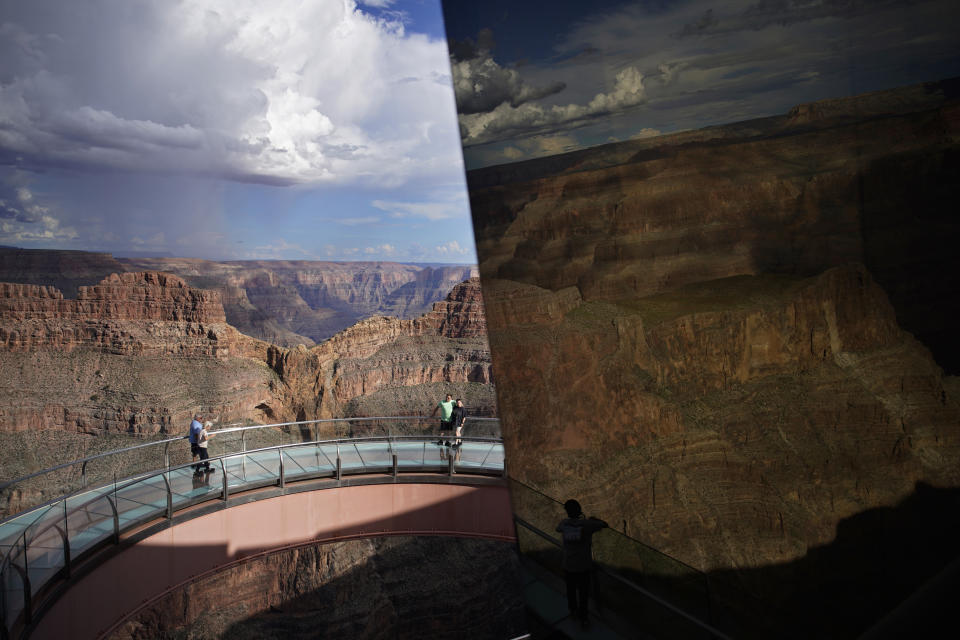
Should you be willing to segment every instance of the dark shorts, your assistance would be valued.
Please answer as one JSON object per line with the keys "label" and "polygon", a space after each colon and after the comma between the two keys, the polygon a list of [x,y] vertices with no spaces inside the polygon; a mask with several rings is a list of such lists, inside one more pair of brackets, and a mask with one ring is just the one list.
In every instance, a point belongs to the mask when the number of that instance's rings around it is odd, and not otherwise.
{"label": "dark shorts", "polygon": [[440,429],[442,431],[453,431],[454,425],[452,421],[445,421],[441,420],[441,424]]}
{"label": "dark shorts", "polygon": [[197,444],[193,443],[191,443],[191,454],[192,456],[196,456],[200,455],[200,451],[201,447]]}

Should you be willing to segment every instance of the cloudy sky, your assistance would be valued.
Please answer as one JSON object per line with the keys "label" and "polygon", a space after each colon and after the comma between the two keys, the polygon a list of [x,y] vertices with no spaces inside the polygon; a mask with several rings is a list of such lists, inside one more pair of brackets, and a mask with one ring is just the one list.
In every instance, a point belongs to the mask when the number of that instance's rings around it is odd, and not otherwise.
{"label": "cloudy sky", "polygon": [[960,76],[960,3],[955,0],[726,0],[549,0],[488,0],[482,3],[444,2],[444,11],[467,168],[520,160],[609,142],[781,114],[800,103]]}
{"label": "cloudy sky", "polygon": [[438,0],[82,0],[0,0],[0,246],[108,251],[117,255],[161,255],[232,259],[386,260],[475,263],[448,56]]}

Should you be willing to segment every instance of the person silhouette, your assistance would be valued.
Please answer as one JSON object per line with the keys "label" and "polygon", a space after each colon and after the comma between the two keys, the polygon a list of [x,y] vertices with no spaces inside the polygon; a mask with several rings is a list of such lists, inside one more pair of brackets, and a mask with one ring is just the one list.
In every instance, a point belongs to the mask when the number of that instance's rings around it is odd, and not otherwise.
{"label": "person silhouette", "polygon": [[556,529],[562,536],[563,561],[562,566],[564,570],[569,611],[579,619],[583,628],[587,628],[589,624],[588,604],[592,565],[592,537],[594,533],[609,526],[605,521],[593,517],[585,518],[578,500],[570,499],[563,505],[568,517],[560,521]]}

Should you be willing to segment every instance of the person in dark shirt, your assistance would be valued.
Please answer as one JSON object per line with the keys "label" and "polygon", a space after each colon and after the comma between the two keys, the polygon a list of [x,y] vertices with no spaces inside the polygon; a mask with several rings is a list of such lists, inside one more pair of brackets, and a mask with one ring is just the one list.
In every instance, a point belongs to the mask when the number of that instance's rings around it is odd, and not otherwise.
{"label": "person in dark shirt", "polygon": [[588,603],[591,572],[593,566],[592,555],[592,534],[609,526],[604,521],[593,517],[585,518],[578,501],[572,499],[563,504],[568,517],[560,522],[555,530],[562,534],[563,566],[565,577],[569,612],[580,619],[582,628],[586,628],[589,624]]}
{"label": "person in dark shirt", "polygon": [[461,437],[466,418],[466,411],[462,399],[458,398],[452,412],[452,423],[454,428],[455,434],[457,438],[454,443],[454,447],[459,447],[461,444],[460,436]]}

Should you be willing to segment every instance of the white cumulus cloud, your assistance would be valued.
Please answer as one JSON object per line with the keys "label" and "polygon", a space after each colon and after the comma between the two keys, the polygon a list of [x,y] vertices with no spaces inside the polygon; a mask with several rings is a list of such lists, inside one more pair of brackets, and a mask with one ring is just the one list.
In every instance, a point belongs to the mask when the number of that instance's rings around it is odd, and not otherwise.
{"label": "white cumulus cloud", "polygon": [[608,93],[598,93],[586,104],[555,105],[547,107],[534,103],[525,103],[515,107],[505,102],[488,112],[463,114],[459,115],[463,144],[467,146],[490,142],[578,125],[594,117],[610,114],[642,104],[646,100],[642,75],[635,67],[629,66],[617,73],[612,91]]}
{"label": "white cumulus cloud", "polygon": [[[33,0],[28,3],[6,3],[0,32],[8,41],[0,50],[0,160],[28,168],[73,167],[91,170],[165,171],[212,175],[236,180],[271,183],[363,183],[397,185],[420,176],[455,176],[462,169],[446,48],[442,39],[406,32],[401,18],[375,17],[351,0],[184,0],[175,3],[128,0],[120,10],[95,3],[65,3],[54,0]],[[366,6],[389,7],[391,0],[367,0]]]}

